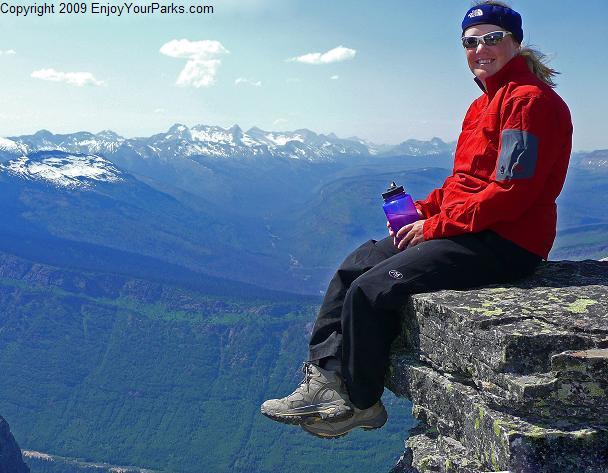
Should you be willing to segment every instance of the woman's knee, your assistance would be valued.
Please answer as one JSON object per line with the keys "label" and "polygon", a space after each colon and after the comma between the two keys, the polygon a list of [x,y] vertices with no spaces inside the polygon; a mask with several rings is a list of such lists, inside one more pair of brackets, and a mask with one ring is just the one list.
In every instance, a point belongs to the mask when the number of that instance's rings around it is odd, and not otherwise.
{"label": "woman's knee", "polygon": [[339,269],[350,269],[356,266],[360,266],[362,261],[366,260],[373,250],[375,241],[373,240],[369,240],[364,243],[351,252],[343,261],[339,268]]}
{"label": "woman's knee", "polygon": [[364,270],[365,271],[392,255],[387,249],[386,243],[382,240],[378,241],[374,240],[368,240],[350,253],[343,261],[337,270],[347,271],[347,272]]}
{"label": "woman's knee", "polygon": [[381,302],[382,298],[390,291],[391,282],[381,277],[373,271],[368,271],[354,280],[351,284],[348,291],[347,296],[351,298],[354,304],[360,304],[365,303],[365,305],[374,306]]}

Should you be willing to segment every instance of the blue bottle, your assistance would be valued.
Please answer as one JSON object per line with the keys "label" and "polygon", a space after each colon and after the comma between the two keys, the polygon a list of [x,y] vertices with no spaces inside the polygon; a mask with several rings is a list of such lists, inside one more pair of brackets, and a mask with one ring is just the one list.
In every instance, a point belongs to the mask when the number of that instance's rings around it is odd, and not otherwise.
{"label": "blue bottle", "polygon": [[399,186],[393,181],[388,189],[382,195],[384,200],[383,209],[392,230],[396,233],[404,226],[419,220],[419,215],[410,195],[405,192],[403,186]]}

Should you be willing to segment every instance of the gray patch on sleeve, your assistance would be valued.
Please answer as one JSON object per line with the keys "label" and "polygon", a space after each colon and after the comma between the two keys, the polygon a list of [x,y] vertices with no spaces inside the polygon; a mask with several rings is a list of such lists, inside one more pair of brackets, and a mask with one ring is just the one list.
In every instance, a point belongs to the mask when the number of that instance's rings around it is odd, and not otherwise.
{"label": "gray patch on sleeve", "polygon": [[534,176],[538,155],[538,138],[534,135],[526,131],[511,129],[507,129],[502,131],[501,140],[501,145],[496,172],[496,181],[501,181],[515,179],[527,179]]}

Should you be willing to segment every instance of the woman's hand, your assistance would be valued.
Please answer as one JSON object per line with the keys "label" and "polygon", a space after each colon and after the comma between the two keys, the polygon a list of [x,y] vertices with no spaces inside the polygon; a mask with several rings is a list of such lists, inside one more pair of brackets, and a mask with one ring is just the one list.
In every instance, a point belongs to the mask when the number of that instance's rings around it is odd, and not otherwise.
{"label": "woman's hand", "polygon": [[387,225],[389,236],[393,238],[393,242],[395,246],[398,246],[398,240],[397,240],[395,232],[392,229],[389,222],[387,220]]}
{"label": "woman's hand", "polygon": [[422,219],[402,227],[394,236],[394,243],[401,251],[407,247],[411,247],[425,241],[423,233],[423,227],[425,219]]}
{"label": "woman's hand", "polygon": [[[394,238],[395,236],[395,234],[390,226],[390,224],[387,220],[386,225],[388,230],[389,236]],[[396,242],[395,245],[396,247]]]}
{"label": "woman's hand", "polygon": [[424,219],[422,219],[402,227],[396,234],[392,229],[389,222],[386,223],[389,235],[393,240],[395,246],[402,250],[407,246],[413,246],[425,240],[423,234],[423,225]]}

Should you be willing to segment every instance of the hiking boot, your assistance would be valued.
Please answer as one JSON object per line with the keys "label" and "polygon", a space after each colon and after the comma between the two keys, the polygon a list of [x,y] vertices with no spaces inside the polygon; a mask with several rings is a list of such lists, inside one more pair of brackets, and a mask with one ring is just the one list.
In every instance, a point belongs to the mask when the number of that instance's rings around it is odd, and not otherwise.
{"label": "hiking boot", "polygon": [[305,431],[315,436],[323,438],[335,438],[343,436],[354,429],[360,427],[366,430],[371,430],[379,428],[383,426],[388,418],[387,413],[381,401],[380,401],[373,406],[367,409],[361,410],[355,407],[353,415],[349,419],[339,421],[310,419],[305,421],[301,426]]}
{"label": "hiking boot", "polygon": [[300,424],[308,419],[324,419],[341,420],[351,416],[353,412],[353,407],[349,399],[344,382],[338,373],[323,369],[307,361],[302,368],[305,376],[299,387],[290,395],[281,399],[273,399],[265,401],[261,407],[261,413],[274,420],[289,424]]}

